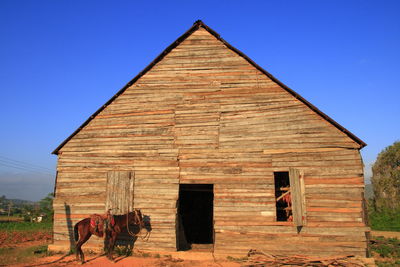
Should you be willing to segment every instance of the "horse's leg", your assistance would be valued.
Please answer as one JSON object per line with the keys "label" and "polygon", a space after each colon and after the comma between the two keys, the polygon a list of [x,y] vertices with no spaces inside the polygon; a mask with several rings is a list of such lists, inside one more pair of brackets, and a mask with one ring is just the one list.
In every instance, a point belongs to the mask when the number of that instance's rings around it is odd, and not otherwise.
{"label": "horse's leg", "polygon": [[80,246],[78,246],[79,240],[75,243],[75,249],[76,261],[79,261],[79,256],[81,248],[81,244]]}
{"label": "horse's leg", "polygon": [[111,231],[107,230],[106,229],[105,234],[104,247],[105,253],[107,256],[108,257],[109,248],[110,244],[111,236]]}
{"label": "horse's leg", "polygon": [[80,246],[78,249],[77,244],[82,235],[81,233],[82,231],[82,221],[81,221],[77,223],[76,223],[74,227],[74,233],[75,247],[75,251],[76,259],[78,262],[79,258],[79,254]]}
{"label": "horse's leg", "polygon": [[116,232],[112,231],[111,234],[111,236],[109,240],[109,243],[107,256],[109,260],[113,261],[113,256],[112,256],[116,240],[118,234]]}
{"label": "horse's leg", "polygon": [[80,255],[81,247],[77,245],[79,244],[77,242],[76,244],[76,248],[75,253],[76,257],[76,261],[79,261],[80,260],[80,256],[78,255]]}
{"label": "horse's leg", "polygon": [[76,245],[76,251],[77,261],[78,259],[78,254],[79,252],[81,263],[83,264],[85,260],[84,259],[84,254],[81,248],[84,243],[90,238],[92,234],[91,235],[90,231],[85,232],[87,233],[80,233],[80,238]]}
{"label": "horse's leg", "polygon": [[110,235],[108,242],[107,258],[112,261],[113,260],[112,255],[113,250],[114,248],[115,240],[114,236],[115,238],[115,232],[111,232]]}

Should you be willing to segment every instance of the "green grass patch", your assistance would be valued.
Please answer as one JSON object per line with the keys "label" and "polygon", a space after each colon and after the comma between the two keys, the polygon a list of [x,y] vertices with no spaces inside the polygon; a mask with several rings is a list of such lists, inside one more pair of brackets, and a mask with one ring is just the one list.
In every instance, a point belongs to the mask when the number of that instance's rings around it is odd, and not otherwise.
{"label": "green grass patch", "polygon": [[237,262],[242,262],[248,260],[248,257],[247,256],[243,257],[237,257],[227,256],[227,260]]}
{"label": "green grass patch", "polygon": [[383,267],[400,266],[400,240],[396,238],[390,238],[378,237],[371,243],[371,248],[376,261],[376,263],[379,267]]}
{"label": "green grass patch", "polygon": [[390,231],[400,231],[400,212],[390,212],[386,211],[382,212],[372,211],[369,213],[369,217],[370,225],[373,230]]}
{"label": "green grass patch", "polygon": [[51,231],[54,224],[50,221],[45,221],[40,223],[19,221],[0,221],[0,231]]}
{"label": "green grass patch", "polygon": [[1,264],[8,265],[21,263],[28,262],[32,261],[35,258],[47,256],[47,245],[41,245],[39,246],[35,246],[24,248],[0,248],[0,260]]}
{"label": "green grass patch", "polygon": [[152,254],[150,253],[143,252],[139,254],[136,254],[141,257],[147,258],[148,257],[152,257]]}
{"label": "green grass patch", "polygon": [[132,249],[127,246],[117,246],[114,248],[114,252],[119,256],[131,256],[132,254]]}
{"label": "green grass patch", "polygon": [[52,234],[52,222],[31,223],[29,222],[0,222],[0,244],[12,245],[29,241],[37,241],[41,240],[44,242],[51,240]]}

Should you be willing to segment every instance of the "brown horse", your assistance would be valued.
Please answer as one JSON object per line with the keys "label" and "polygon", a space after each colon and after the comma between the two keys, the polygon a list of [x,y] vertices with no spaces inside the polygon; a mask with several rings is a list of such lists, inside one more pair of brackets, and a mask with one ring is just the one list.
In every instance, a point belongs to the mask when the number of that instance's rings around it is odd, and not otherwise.
{"label": "brown horse", "polygon": [[[111,215],[108,211],[106,215],[100,215],[94,214],[87,218],[84,219],[75,224],[74,229],[74,236],[76,244],[76,261],[80,258],[82,265],[84,262],[84,254],[81,248],[84,243],[93,235],[103,237],[105,230],[106,238],[106,245],[107,257],[112,261],[112,254],[118,234],[123,230],[126,229],[131,236],[135,237],[139,234],[144,225],[143,217],[140,210],[136,209],[134,211],[124,215]],[[139,227],[139,232],[138,234],[135,234],[130,231],[128,226],[133,224]]]}
{"label": "brown horse", "polygon": [[[114,249],[115,243],[119,234],[125,229],[127,230],[129,234],[133,237],[137,237],[145,226],[142,214],[139,209],[135,209],[134,211],[127,214],[121,215],[113,215],[111,221],[106,229],[106,233],[107,255],[108,259],[112,261],[113,259],[112,254]],[[136,225],[139,229],[138,233],[132,233],[129,228],[129,225]]]}
{"label": "brown horse", "polygon": [[98,215],[93,213],[90,218],[86,218],[82,220],[75,224],[74,229],[74,237],[76,244],[76,250],[75,252],[76,256],[76,260],[79,260],[79,255],[80,257],[81,263],[84,263],[84,256],[83,252],[81,248],[84,243],[93,235],[100,236],[98,237],[103,237],[104,233],[103,228],[104,228],[105,216]]}

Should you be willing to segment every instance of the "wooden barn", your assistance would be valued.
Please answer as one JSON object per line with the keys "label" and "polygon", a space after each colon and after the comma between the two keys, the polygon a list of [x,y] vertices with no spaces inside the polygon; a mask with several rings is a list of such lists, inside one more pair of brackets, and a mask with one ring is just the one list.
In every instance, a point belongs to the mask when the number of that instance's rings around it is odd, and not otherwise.
{"label": "wooden barn", "polygon": [[[168,47],[152,62],[88,119],[53,152],[58,158],[54,206],[54,242],[50,250],[69,250],[72,243],[72,225],[92,213],[103,213],[110,208],[115,215],[140,208],[152,230],[148,241],[137,240],[134,244],[135,248],[152,251],[206,250],[218,255],[245,255],[249,249],[260,249],[273,254],[336,255],[366,255],[369,230],[366,224],[363,196],[364,189],[363,166],[360,151],[366,144],[228,43],[201,21],[197,21],[192,27]],[[83,248],[99,249],[104,245],[100,238],[92,238]]]}

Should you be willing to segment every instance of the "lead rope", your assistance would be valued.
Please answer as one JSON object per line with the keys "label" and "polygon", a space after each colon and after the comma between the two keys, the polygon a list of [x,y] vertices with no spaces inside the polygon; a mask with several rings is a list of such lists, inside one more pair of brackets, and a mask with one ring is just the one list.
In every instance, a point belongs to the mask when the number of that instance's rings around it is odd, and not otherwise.
{"label": "lead rope", "polygon": [[[138,214],[138,213],[136,209],[133,211],[135,218],[135,222],[133,222],[139,226],[139,230],[138,234],[132,233],[129,228],[129,217],[130,211],[129,213],[129,208],[128,208],[128,212],[126,216],[126,225],[128,234],[132,236],[132,237],[136,237],[138,236],[144,241],[148,241],[150,235],[148,231],[147,232],[144,237],[141,234],[140,236],[142,229],[142,221]],[[128,203],[129,204],[129,201],[128,199]],[[128,207],[130,206],[128,205]]]}
{"label": "lead rope", "polygon": [[126,222],[127,228],[127,230],[130,236],[131,235],[133,237],[139,237],[144,241],[148,241],[150,234],[149,236],[149,232],[146,233],[144,237],[140,234],[143,228],[142,229],[141,223],[142,223],[137,211],[133,211],[135,216],[135,225],[136,223],[139,227],[139,231],[138,234],[132,233],[129,228],[129,221],[128,216],[129,218],[129,211],[126,217],[127,219],[127,224]]}
{"label": "lead rope", "polygon": [[135,211],[135,216],[137,220],[139,226],[139,230],[138,235],[143,241],[148,241],[149,237],[149,233],[147,230],[145,235],[144,236],[144,237],[141,235],[143,220],[139,215],[136,209]]}
{"label": "lead rope", "polygon": [[[134,237],[138,236],[141,231],[140,222],[139,223],[139,233],[137,234],[132,233],[129,228],[129,215],[130,213],[128,209],[128,212],[126,216],[126,221],[127,219],[126,224],[128,233],[133,237]],[[136,210],[134,211],[133,211],[135,215],[135,223],[136,225],[136,220],[137,214]]]}
{"label": "lead rope", "polygon": [[[146,229],[146,233],[143,238],[141,234],[140,237],[142,240],[147,242],[150,236],[150,232]],[[143,223],[144,225],[143,217],[143,215],[141,219],[139,216],[140,215],[137,215],[140,227],[140,229],[139,233],[140,233],[142,229],[141,227]]]}

